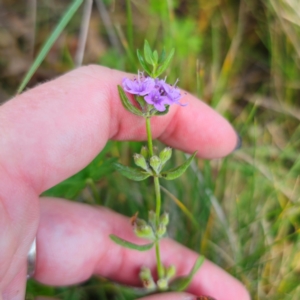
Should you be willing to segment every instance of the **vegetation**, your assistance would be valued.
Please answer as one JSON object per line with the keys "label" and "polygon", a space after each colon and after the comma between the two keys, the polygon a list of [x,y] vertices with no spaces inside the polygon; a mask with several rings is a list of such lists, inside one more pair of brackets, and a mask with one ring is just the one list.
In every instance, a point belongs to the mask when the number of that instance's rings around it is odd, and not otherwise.
{"label": "vegetation", "polygon": [[[105,0],[96,0],[90,11],[92,1],[32,1],[3,0],[1,5],[0,30],[0,99],[5,100],[26,86],[30,87],[70,70],[76,65],[94,63],[136,73],[139,67],[135,53],[136,47],[141,49],[145,38],[156,48],[176,49],[168,81],[173,82],[180,77],[180,87],[195,94],[226,117],[234,126],[243,139],[243,147],[224,159],[208,161],[202,160],[195,161],[182,178],[181,182],[164,182],[162,191],[163,205],[170,214],[170,236],[207,257],[231,273],[245,284],[254,299],[266,299],[281,300],[300,299],[299,277],[300,217],[299,195],[300,151],[300,83],[300,8],[298,0],[216,0],[210,1],[178,0],[125,0],[121,1]],[[110,164],[121,156],[126,165],[133,164],[132,153],[138,152],[142,145],[136,142],[124,143],[110,142],[102,153],[88,166],[77,174],[44,194],[65,197],[73,200],[104,205],[128,216],[133,216],[138,210],[141,217],[146,217],[147,211],[153,208],[152,187],[147,183],[138,184],[131,182],[114,172]],[[69,288],[44,287],[32,281],[28,285],[27,297],[31,299],[38,295],[56,296],[62,299],[132,299],[133,295],[128,289],[101,278],[94,278],[85,284]],[[174,152],[172,164],[177,166],[185,160],[182,154]],[[24,76],[32,68],[30,76]]]}

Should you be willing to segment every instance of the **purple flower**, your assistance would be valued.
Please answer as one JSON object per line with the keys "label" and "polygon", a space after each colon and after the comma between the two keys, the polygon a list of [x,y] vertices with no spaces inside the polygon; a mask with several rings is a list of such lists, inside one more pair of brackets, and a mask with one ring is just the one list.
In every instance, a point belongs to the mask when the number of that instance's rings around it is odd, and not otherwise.
{"label": "purple flower", "polygon": [[153,89],[149,94],[144,97],[145,101],[149,104],[153,105],[154,106],[156,110],[161,111],[165,111],[165,106],[163,105],[168,103],[165,103],[165,99],[166,97],[161,95],[158,89]]}
{"label": "purple flower", "polygon": [[174,85],[175,86],[172,86],[166,83],[165,80],[161,80],[157,79],[155,81],[155,86],[159,91],[162,96],[165,96],[164,103],[170,105],[175,103],[181,105],[181,106],[185,106],[185,104],[181,104],[179,101],[181,97],[180,91],[176,88],[177,80]]}
{"label": "purple flower", "polygon": [[168,105],[177,104],[183,106],[186,104],[181,104],[179,101],[181,97],[180,91],[176,86],[177,80],[173,86],[168,84],[163,80],[158,78],[154,79],[150,77],[145,77],[142,72],[138,72],[138,77],[133,80],[127,78],[123,79],[122,84],[125,91],[131,94],[143,96],[145,101],[149,104],[154,106],[157,111],[165,111],[165,106]]}
{"label": "purple flower", "polygon": [[171,103],[170,104],[176,103],[177,104],[184,106],[184,104],[181,104],[179,101],[181,97],[180,91],[177,88],[177,87],[166,84],[164,87],[165,91],[165,93],[167,97]]}
{"label": "purple flower", "polygon": [[125,91],[131,94],[135,94],[140,96],[144,96],[148,94],[153,90],[155,86],[155,82],[153,78],[149,77],[144,77],[142,73],[138,72],[138,77],[133,80],[131,80],[127,78],[123,79],[122,84]]}

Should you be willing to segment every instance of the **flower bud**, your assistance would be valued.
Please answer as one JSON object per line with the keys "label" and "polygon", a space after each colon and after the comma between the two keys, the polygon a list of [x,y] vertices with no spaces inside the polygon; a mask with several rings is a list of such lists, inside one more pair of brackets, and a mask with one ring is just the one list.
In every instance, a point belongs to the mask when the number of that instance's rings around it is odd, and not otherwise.
{"label": "flower bud", "polygon": [[147,225],[142,225],[140,226],[136,226],[134,229],[136,236],[141,237],[139,238],[144,238],[152,240],[154,240],[155,237],[152,229],[151,226]]}
{"label": "flower bud", "polygon": [[166,278],[162,278],[157,281],[157,285],[160,291],[164,291],[168,289],[168,280]]}
{"label": "flower bud", "polygon": [[146,267],[142,267],[139,274],[140,279],[148,279],[146,280],[152,279],[151,271],[150,269]]}
{"label": "flower bud", "polygon": [[148,158],[149,154],[148,148],[145,146],[144,145],[141,149],[140,155],[141,154],[146,160]]}
{"label": "flower bud", "polygon": [[169,214],[165,212],[160,216],[160,224],[162,224],[166,226],[168,225],[169,221]]}
{"label": "flower bud", "polygon": [[135,164],[145,170],[148,171],[149,169],[148,165],[144,156],[140,154],[134,154],[134,156],[133,156]]}
{"label": "flower bud", "polygon": [[172,154],[172,149],[169,147],[167,147],[161,151],[159,155],[159,157],[161,160],[162,165],[163,165],[171,158]]}
{"label": "flower bud", "polygon": [[138,226],[138,227],[147,225],[147,222],[145,220],[138,218],[136,218],[135,221],[136,226]]}
{"label": "flower bud", "polygon": [[158,237],[159,238],[163,237],[163,236],[166,232],[166,226],[163,224],[159,224],[158,229],[157,227],[156,233]]}
{"label": "flower bud", "polygon": [[154,227],[156,226],[156,216],[155,212],[151,210],[151,211],[148,212],[148,220],[150,224]]}
{"label": "flower bud", "polygon": [[176,267],[174,265],[170,265],[170,266],[165,268],[165,271],[166,277],[168,280],[175,276],[176,272]]}
{"label": "flower bud", "polygon": [[161,162],[159,157],[157,156],[152,156],[150,159],[150,164],[152,168],[155,172],[156,174],[160,174],[159,173],[161,169]]}
{"label": "flower bud", "polygon": [[142,267],[140,272],[139,275],[140,278],[142,282],[144,287],[149,290],[154,290],[156,287],[155,283],[152,277],[150,269],[145,267]]}

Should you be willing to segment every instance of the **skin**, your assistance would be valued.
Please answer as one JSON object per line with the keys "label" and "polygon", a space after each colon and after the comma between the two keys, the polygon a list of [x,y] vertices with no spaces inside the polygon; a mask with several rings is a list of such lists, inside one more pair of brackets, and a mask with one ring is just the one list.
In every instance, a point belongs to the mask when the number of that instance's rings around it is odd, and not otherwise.
{"label": "skin", "polygon": [[[134,242],[139,242],[132,233],[131,225],[127,218],[105,208],[89,206],[60,199],[40,198],[39,194],[84,168],[101,150],[109,139],[120,140],[146,140],[144,120],[127,112],[121,105],[116,87],[128,74],[98,66],[90,66],[80,68],[54,80],[43,84],[18,96],[1,106],[0,111],[0,248],[0,300],[24,299],[26,280],[26,257],[33,239],[37,236],[37,266],[35,279],[47,285],[70,285],[84,281],[95,273],[126,284],[138,285],[137,273],[142,264],[155,269],[155,256],[153,251],[145,253],[125,249],[111,242],[107,235],[112,233]],[[181,101],[189,105],[183,108],[174,104],[166,116],[151,119],[153,137],[172,147],[188,152],[198,151],[198,156],[204,158],[214,158],[223,157],[233,151],[237,143],[236,133],[229,123],[209,107],[191,95],[186,94]],[[147,300],[172,299],[194,299],[193,295],[209,295],[219,300],[249,300],[249,296],[242,284],[207,259],[194,279],[187,293],[176,293],[148,297]],[[180,274],[185,274],[190,270],[198,254],[171,240],[165,239],[162,243],[162,260],[164,264],[174,263]]]}

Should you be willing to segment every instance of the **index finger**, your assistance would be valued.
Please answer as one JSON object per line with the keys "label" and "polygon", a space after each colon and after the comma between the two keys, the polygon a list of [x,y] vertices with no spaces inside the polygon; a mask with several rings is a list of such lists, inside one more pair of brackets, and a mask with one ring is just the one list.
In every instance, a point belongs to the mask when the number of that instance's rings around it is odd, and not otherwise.
{"label": "index finger", "polygon": [[[134,235],[132,226],[129,219],[103,207],[95,207],[54,198],[43,198],[41,202],[41,220],[37,234],[37,257],[35,278],[43,284],[64,286],[78,283],[86,280],[93,274],[97,274],[131,286],[142,286],[138,275],[142,266],[150,268],[152,274],[156,277],[156,257],[154,248],[144,252],[127,249],[115,244],[108,236],[113,234],[133,243],[140,244],[150,243],[147,240],[142,240]],[[219,267],[205,259],[204,263],[195,275],[188,291],[196,295],[209,295],[219,300],[250,300],[249,294],[242,284]],[[193,251],[168,238],[163,238],[160,243],[161,261],[164,266],[174,265],[176,269],[176,277],[188,275],[199,255]]]}
{"label": "index finger", "polygon": [[[75,173],[84,167],[101,151],[108,139],[125,140],[146,140],[145,119],[131,114],[122,107],[116,86],[129,74],[98,66],[83,67],[28,91],[3,105],[0,111],[0,120],[2,128],[0,135],[0,151],[1,163],[12,175],[16,175],[32,185],[36,192],[40,193]],[[198,150],[198,155],[205,158],[215,158],[225,156],[233,150],[237,143],[237,135],[229,123],[208,106],[191,95],[187,94],[183,100],[189,105],[184,108],[177,106],[173,106],[168,114],[162,117],[155,117],[151,119],[153,134],[153,138],[157,138],[171,146],[187,152]]]}

